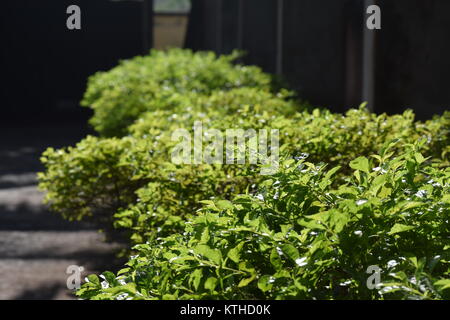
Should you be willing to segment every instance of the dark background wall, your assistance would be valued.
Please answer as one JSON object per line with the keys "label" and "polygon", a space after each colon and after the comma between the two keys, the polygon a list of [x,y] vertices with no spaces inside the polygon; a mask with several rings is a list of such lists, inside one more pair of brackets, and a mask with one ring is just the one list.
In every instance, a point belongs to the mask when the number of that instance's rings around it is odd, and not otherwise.
{"label": "dark background wall", "polygon": [[347,23],[345,19],[345,1],[328,1],[306,0],[301,1],[291,0],[285,0],[283,18],[283,64],[282,73],[293,87],[298,91],[300,96],[308,100],[313,104],[324,106],[338,110],[342,109],[345,101],[346,86],[345,77],[345,51],[346,47],[345,28]]}
{"label": "dark background wall", "polygon": [[[361,27],[363,21],[362,0],[284,0],[281,15],[277,0],[192,0],[193,5],[186,46],[195,50],[213,50],[220,53],[228,53],[237,48],[246,52],[243,62],[261,66],[265,71],[273,73],[280,72],[294,90],[298,91],[300,96],[314,104],[328,107],[343,112],[348,101],[359,105],[361,98],[360,92],[361,86],[360,63],[362,34]],[[276,67],[279,58],[281,63],[281,71]],[[278,43],[281,39],[281,52]],[[351,50],[350,60],[348,54]]]}
{"label": "dark background wall", "polygon": [[[144,53],[143,34],[143,1],[76,0],[40,1],[23,0],[2,2],[1,19],[1,75],[4,85],[0,86],[2,123],[9,123],[13,120],[28,121],[57,115],[61,118],[87,117],[90,110],[78,108],[89,75],[97,71],[110,69],[121,60]],[[362,89],[362,41],[366,15],[362,0],[283,0],[283,12],[279,12],[279,0],[193,0],[186,46],[196,50],[213,50],[219,53],[229,53],[235,48],[248,51],[242,62],[259,65],[268,72],[281,73],[301,96],[315,105],[327,107],[339,112],[363,102]],[[450,41],[450,0],[378,0],[382,13],[382,30],[376,31],[375,112],[397,113],[407,108],[413,108],[420,118],[428,118],[449,108]],[[66,29],[66,8],[73,3],[82,8],[82,30],[73,31]],[[151,9],[147,17],[151,26]],[[147,6],[151,7],[151,1],[147,1]]]}
{"label": "dark background wall", "polygon": [[[278,29],[278,0],[192,0],[193,5],[186,46],[198,50],[214,50],[221,53],[230,52],[234,47],[248,51],[244,62],[259,65],[269,72],[279,71],[299,93],[301,97],[315,105],[327,107],[337,111],[344,111],[350,107],[358,106],[364,99],[362,94],[363,74],[363,31],[367,17],[363,0],[283,0],[282,23],[282,33]],[[450,0],[377,0],[382,12],[382,29],[375,31],[375,64],[374,111],[379,112],[397,113],[409,108],[414,109],[419,118],[428,118],[449,109],[450,99],[450,62],[448,58],[450,51]],[[281,59],[281,71],[277,70],[278,34],[282,34]]]}
{"label": "dark background wall", "polygon": [[191,12],[186,43],[186,47],[195,50],[212,50],[218,53],[229,53],[235,49],[246,50],[246,55],[243,62],[259,65],[269,72],[275,72],[276,38],[276,1],[272,0],[191,0],[192,4]]}
{"label": "dark background wall", "polygon": [[[62,118],[85,117],[88,110],[81,110],[78,105],[84,91],[88,76],[100,70],[106,70],[117,64],[120,59],[128,58],[142,53],[142,3],[131,1],[116,2],[101,0],[60,0],[56,1],[48,0],[33,1],[29,0],[21,1],[2,1],[1,18],[1,75],[3,84],[1,94],[1,119],[3,123],[13,120],[24,121],[33,121],[37,118],[45,119],[60,114]],[[66,26],[67,15],[66,10],[70,4],[80,5],[82,14],[82,30],[68,30]]]}
{"label": "dark background wall", "polygon": [[383,14],[383,28],[377,35],[377,57],[376,102],[377,110],[392,113],[400,112],[407,107],[414,109],[421,119],[450,109],[450,0],[429,0],[425,1],[413,0],[381,0],[380,4]]}

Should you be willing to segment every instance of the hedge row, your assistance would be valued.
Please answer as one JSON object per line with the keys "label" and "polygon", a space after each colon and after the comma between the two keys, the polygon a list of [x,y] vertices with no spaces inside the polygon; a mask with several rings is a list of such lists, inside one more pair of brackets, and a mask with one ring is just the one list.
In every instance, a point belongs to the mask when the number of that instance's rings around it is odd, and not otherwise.
{"label": "hedge row", "polygon": [[[59,150],[47,149],[42,158],[47,170],[39,175],[41,189],[46,191],[50,207],[70,220],[93,219],[105,230],[116,228],[127,231],[132,255],[126,267],[116,275],[110,272],[103,273],[103,282],[93,275],[78,293],[82,298],[103,299],[139,298],[158,299],[181,299],[364,298],[449,298],[449,190],[450,112],[424,122],[415,121],[413,112],[390,116],[370,113],[363,107],[339,115],[323,109],[313,109],[295,99],[293,93],[279,88],[258,68],[233,64],[236,55],[219,57],[207,53],[173,50],[166,53],[154,51],[149,56],[132,59],[108,72],[95,75],[90,79],[84,102],[95,110],[92,122],[101,137],[88,137],[76,146]],[[175,164],[170,156],[178,141],[172,139],[173,131],[182,128],[192,133],[198,121],[206,129],[278,129],[280,134],[280,168],[276,174],[269,176],[260,175],[261,166],[256,164]],[[376,291],[366,286],[366,268],[378,265],[382,270],[382,283]]]}

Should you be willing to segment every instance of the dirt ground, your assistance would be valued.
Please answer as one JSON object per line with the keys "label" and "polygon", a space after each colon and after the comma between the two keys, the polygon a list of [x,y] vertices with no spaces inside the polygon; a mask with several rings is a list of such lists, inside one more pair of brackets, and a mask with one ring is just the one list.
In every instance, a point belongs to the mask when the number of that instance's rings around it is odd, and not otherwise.
{"label": "dirt ground", "polygon": [[58,214],[50,212],[42,202],[43,194],[37,190],[36,172],[43,170],[38,158],[47,147],[59,147],[72,145],[83,138],[87,132],[82,125],[71,124],[47,127],[10,128],[2,127],[0,131],[0,299],[76,299],[66,285],[68,275],[66,271],[68,266],[75,265],[84,267],[83,278],[88,274],[98,271],[103,271],[119,263],[115,258],[116,244],[105,243],[102,236],[89,224],[64,221]]}

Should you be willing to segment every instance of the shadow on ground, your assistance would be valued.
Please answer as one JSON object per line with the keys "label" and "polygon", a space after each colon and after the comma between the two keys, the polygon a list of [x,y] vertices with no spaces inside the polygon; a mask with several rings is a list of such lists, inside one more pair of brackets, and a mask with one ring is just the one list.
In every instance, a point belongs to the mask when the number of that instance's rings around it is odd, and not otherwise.
{"label": "shadow on ground", "polygon": [[124,263],[115,257],[120,246],[116,244],[106,243],[102,234],[98,233],[93,225],[86,223],[65,221],[59,215],[49,212],[46,206],[42,204],[43,194],[37,190],[36,173],[43,170],[39,160],[42,153],[47,147],[59,148],[65,146],[73,145],[87,135],[91,133],[84,124],[70,124],[23,128],[3,126],[0,131],[0,299],[75,299],[66,284],[68,275],[66,271],[68,266],[75,265],[84,267],[83,277],[91,273],[107,270],[115,271]]}

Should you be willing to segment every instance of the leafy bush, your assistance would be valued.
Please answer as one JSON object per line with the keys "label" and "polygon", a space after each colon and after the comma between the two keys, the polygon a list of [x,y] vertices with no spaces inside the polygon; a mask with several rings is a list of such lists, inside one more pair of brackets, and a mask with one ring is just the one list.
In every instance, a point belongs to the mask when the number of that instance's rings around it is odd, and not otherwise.
{"label": "leafy bush", "polygon": [[89,136],[75,146],[60,150],[50,148],[45,151],[41,159],[47,169],[45,173],[39,173],[40,188],[46,191],[46,201],[50,202],[51,209],[60,213],[68,220],[78,220],[90,218],[97,222],[104,227],[109,227],[111,223],[111,213],[136,201],[135,191],[146,183],[145,179],[134,178],[139,168],[134,166],[143,162],[148,155],[148,149],[144,142],[129,138],[118,139],[114,138],[104,140]]}
{"label": "leafy bush", "polygon": [[286,141],[286,148],[294,155],[301,153],[307,153],[312,162],[324,162],[334,166],[339,165],[344,167],[351,160],[360,156],[367,156],[377,153],[386,141],[394,139],[399,139],[406,143],[414,143],[422,139],[428,142],[422,146],[424,155],[440,160],[446,160],[444,164],[448,165],[450,146],[450,112],[425,122],[414,121],[414,112],[409,110],[400,115],[389,116],[385,114],[378,115],[365,109],[364,105],[358,109],[351,109],[344,114],[332,113],[327,110],[316,110],[311,113],[307,112],[299,113],[286,123],[274,122],[270,125],[281,129],[284,135],[290,136]]}
{"label": "leafy bush", "polygon": [[121,136],[126,134],[126,128],[136,120],[143,112],[159,109],[170,109],[177,99],[185,95],[204,94],[208,95],[216,90],[229,90],[234,88],[251,87],[269,90],[271,86],[271,76],[262,72],[260,68],[253,66],[245,66],[232,63],[240,56],[237,52],[230,55],[217,56],[211,52],[200,52],[194,53],[188,50],[172,49],[166,52],[154,50],[147,56],[142,56],[123,61],[118,66],[107,72],[99,72],[89,78],[88,85],[82,104],[94,110],[94,115],[90,121],[94,128],[103,136]]}
{"label": "leafy bush", "polygon": [[[163,136],[180,127],[191,128],[196,120],[202,120],[206,128],[225,130],[230,128],[253,129],[271,128],[280,130],[280,142],[282,150],[294,158],[301,158],[307,156],[314,162],[323,162],[343,167],[336,180],[337,185],[351,173],[348,164],[352,159],[361,156],[369,156],[377,152],[386,141],[399,138],[405,143],[413,143],[419,140],[428,141],[420,147],[422,152],[443,167],[448,166],[449,126],[449,118],[441,117],[425,123],[414,122],[414,115],[409,111],[402,115],[388,116],[371,114],[362,108],[358,110],[351,110],[345,115],[333,114],[326,110],[300,113],[292,118],[256,112],[251,109],[238,109],[239,119],[234,116],[211,116],[195,117],[195,113],[166,115],[170,118],[176,117],[175,126],[164,128],[157,132],[161,141],[166,141]],[[165,165],[158,184],[153,184],[139,192],[141,201],[116,215],[115,225],[135,230],[133,237],[138,244],[153,236],[160,236],[180,231],[181,224],[174,224],[172,219],[179,221],[200,207],[198,201],[212,198],[229,200],[246,190],[254,190],[250,186],[257,184],[261,177],[253,165],[226,165],[176,166],[170,162]],[[153,132],[154,128],[166,122],[153,113],[149,113],[129,129],[137,136],[147,138],[145,132]],[[171,177],[170,181],[163,182],[163,176]],[[155,188],[167,191],[158,194]],[[178,203],[170,199],[179,199]],[[395,155],[400,150],[394,149]]]}
{"label": "leafy bush", "polygon": [[[291,100],[291,93],[285,90],[281,91],[275,95],[267,91],[253,88],[240,88],[227,91],[216,91],[208,95],[187,94],[183,96],[179,95],[174,96],[171,101],[172,105],[169,110],[162,108],[156,108],[152,111],[143,113],[136,122],[129,126],[127,131],[133,135],[138,137],[147,136],[157,128],[163,133],[171,134],[173,130],[180,128],[189,128],[197,121],[208,123],[212,121],[217,121],[220,128],[225,128],[220,121],[226,118],[232,121],[228,121],[235,124],[237,118],[261,116],[269,117],[282,116],[290,117],[300,110],[306,108],[295,100]],[[254,123],[251,119],[244,119],[245,122],[250,121]]]}
{"label": "leafy bush", "polygon": [[[191,108],[186,115],[184,108],[167,112],[154,113],[150,112],[143,115],[129,130],[136,137],[146,137],[157,128],[161,130],[157,132],[163,135],[166,130],[169,134],[177,128],[189,128],[197,121],[201,121],[209,127],[224,130],[229,128],[258,129],[265,128],[276,129],[280,131],[280,143],[286,151],[295,157],[307,154],[313,162],[323,162],[343,166],[356,157],[362,155],[367,156],[377,152],[385,142],[396,138],[408,143],[413,143],[422,139],[427,141],[422,150],[426,156],[441,160],[448,165],[450,147],[450,111],[425,122],[415,121],[414,113],[409,110],[400,115],[373,114],[362,106],[358,109],[351,109],[345,114],[333,113],[327,110],[316,109],[312,111],[292,112],[296,107],[290,103],[282,103],[277,99],[267,99],[266,103],[256,104],[245,104],[229,102],[220,104],[220,101],[227,101],[218,96],[213,96],[206,99],[207,103],[198,103],[197,106],[210,105],[210,101],[217,101],[221,111]],[[234,93],[226,96],[236,99]],[[168,127],[167,123],[176,125]],[[246,94],[248,91],[237,91]]]}
{"label": "leafy bush", "polygon": [[[264,119],[276,114],[291,114],[298,106],[293,102],[285,101],[286,93],[280,93],[276,96],[264,91],[247,88],[231,90],[227,92],[217,92],[209,96],[196,96],[194,105],[189,105],[192,100],[179,99],[180,106],[173,110],[158,110],[147,113],[130,129],[134,136],[119,138],[104,138],[88,137],[76,146],[59,150],[49,149],[43,154],[42,161],[48,170],[39,174],[41,190],[47,191],[46,199],[54,210],[71,220],[91,218],[103,225],[108,220],[105,226],[112,226],[113,215],[120,209],[125,209],[131,204],[135,204],[137,198],[135,193],[139,188],[146,186],[145,190],[140,191],[141,195],[150,192],[152,201],[145,201],[145,212],[149,211],[157,205],[163,222],[172,214],[183,216],[183,208],[189,209],[197,201],[216,195],[232,197],[237,193],[245,191],[249,180],[237,176],[236,172],[242,172],[242,168],[230,165],[202,165],[191,167],[173,165],[170,157],[171,149],[179,142],[171,140],[173,131],[182,128],[189,128],[190,132],[195,121],[201,121],[221,129],[231,125],[236,126],[236,113],[249,118],[249,125],[260,122],[258,126],[263,126]],[[127,210],[120,213],[116,226],[124,227],[130,224],[128,218],[131,211]],[[141,224],[149,225],[143,233],[156,229],[143,216],[136,219]],[[154,188],[162,191],[155,193]],[[220,108],[213,108],[217,103]]]}
{"label": "leafy bush", "polygon": [[[81,298],[102,299],[299,299],[368,299],[391,298],[424,299],[450,299],[450,254],[448,217],[450,213],[450,169],[440,170],[430,166],[417,147],[410,147],[398,157],[392,158],[393,142],[386,145],[378,156],[357,158],[350,163],[354,173],[346,183],[336,188],[331,187],[339,167],[329,169],[302,161],[286,160],[281,171],[260,183],[258,195],[239,196],[233,201],[202,201],[206,206],[186,223],[185,232],[158,239],[136,246],[138,254],[130,259],[127,267],[115,275],[109,272],[103,274],[103,285],[94,274],[78,293]],[[368,289],[366,282],[369,275],[365,272],[369,266],[379,266],[382,270],[380,287],[376,290]]]}
{"label": "leafy bush", "polygon": [[[51,149],[45,153],[43,159],[48,171],[40,174],[40,188],[48,192],[47,199],[53,209],[72,219],[91,217],[109,229],[114,226],[131,230],[133,243],[141,243],[152,237],[161,236],[180,231],[183,226],[181,218],[189,215],[199,208],[199,201],[214,198],[229,200],[248,190],[253,191],[252,185],[256,185],[262,178],[254,165],[211,164],[191,165],[178,165],[173,163],[170,156],[172,148],[179,142],[171,140],[172,131],[183,127],[192,132],[194,121],[201,120],[205,128],[224,130],[234,128],[259,130],[264,128],[279,129],[281,150],[293,158],[306,157],[316,163],[322,162],[343,167],[336,179],[336,184],[341,183],[351,173],[348,164],[352,159],[377,153],[384,143],[394,138],[400,138],[403,143],[412,143],[421,139],[428,141],[421,146],[424,157],[430,157],[442,167],[448,166],[448,154],[449,142],[448,118],[440,117],[426,123],[415,122],[412,112],[393,116],[371,114],[364,109],[350,110],[346,115],[334,114],[328,111],[303,112],[288,118],[276,112],[269,112],[264,103],[260,105],[244,104],[239,110],[239,99],[232,100],[221,108],[207,111],[208,101],[227,96],[217,94],[186,113],[160,110],[147,113],[129,129],[134,135],[123,138],[102,139],[90,137],[75,148],[55,151]],[[275,99],[268,101],[268,106],[284,103]],[[226,109],[234,110],[238,117],[233,113],[228,115]]]}
{"label": "leafy bush", "polygon": [[[362,106],[342,115],[319,109],[312,110],[286,90],[275,91],[271,77],[257,68],[232,64],[237,54],[218,57],[211,53],[195,53],[178,49],[165,52],[152,51],[150,55],[125,61],[110,71],[91,76],[83,104],[95,109],[91,122],[102,137],[88,137],[75,146],[58,150],[48,149],[41,158],[47,170],[39,174],[40,189],[47,192],[46,200],[52,208],[70,220],[91,219],[109,233],[115,228],[126,231],[137,255],[131,257],[127,267],[116,275],[105,271],[103,284],[94,274],[78,293],[82,298],[105,299],[135,298],[162,299],[170,298],[191,299],[275,299],[294,298],[336,299],[359,298],[405,298],[436,299],[449,297],[449,199],[450,112],[425,122],[415,121],[412,111],[393,116],[372,114]],[[203,126],[203,138],[209,128],[218,130],[241,129],[248,145],[250,136],[245,130],[278,130],[283,161],[279,173],[263,177],[258,164],[175,164],[170,155],[179,142],[171,136],[177,129],[185,129],[191,136],[198,122]],[[382,269],[383,285],[376,290],[368,290],[366,268],[375,265]],[[208,146],[209,139],[202,139],[203,147]]]}

